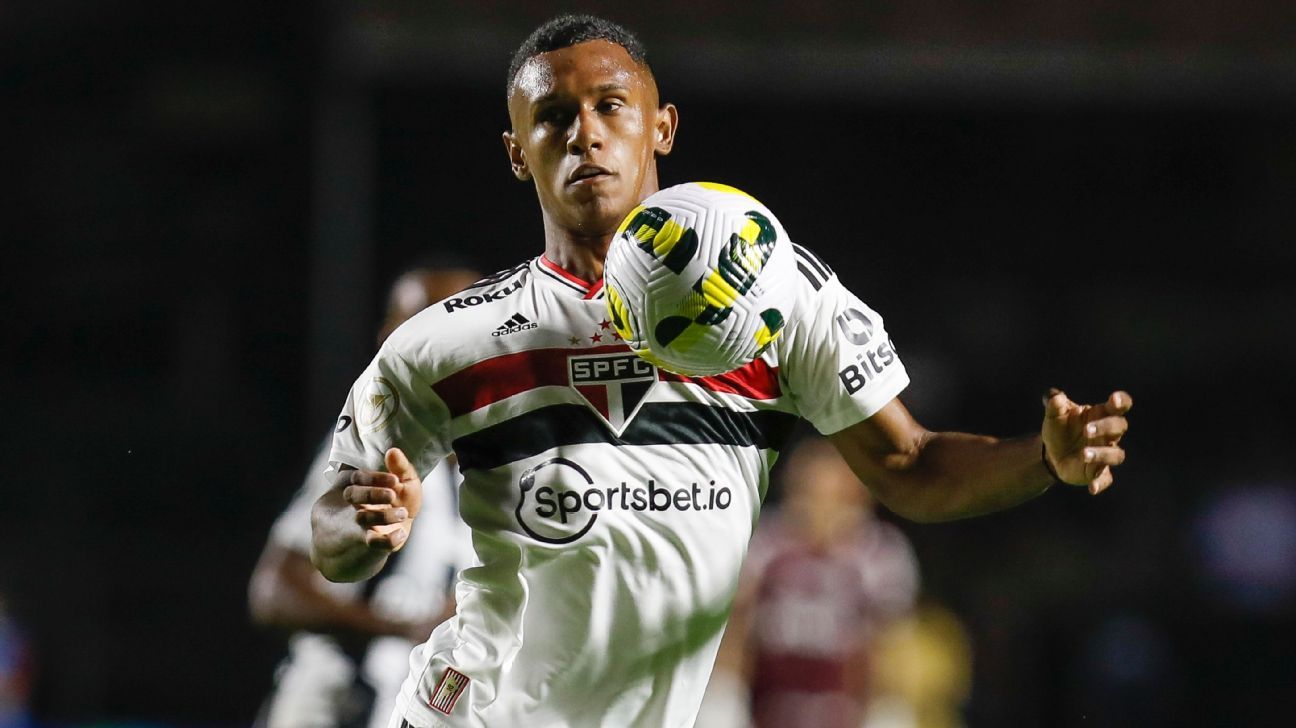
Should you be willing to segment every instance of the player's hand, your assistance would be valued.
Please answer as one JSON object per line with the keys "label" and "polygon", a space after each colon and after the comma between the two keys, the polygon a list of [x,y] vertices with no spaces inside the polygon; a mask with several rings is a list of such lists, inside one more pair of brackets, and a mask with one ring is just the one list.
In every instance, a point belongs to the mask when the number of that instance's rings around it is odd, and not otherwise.
{"label": "player's hand", "polygon": [[399,550],[407,541],[413,521],[421,507],[422,488],[421,477],[399,448],[392,448],[385,453],[386,472],[359,470],[344,471],[343,477],[349,477],[348,484],[343,491],[343,497],[355,509],[355,520],[365,531],[365,544],[371,548],[393,552]]}
{"label": "player's hand", "polygon": [[1090,493],[1096,495],[1113,483],[1112,468],[1125,460],[1125,451],[1118,445],[1128,428],[1126,414],[1132,406],[1132,399],[1128,393],[1121,391],[1113,392],[1104,403],[1093,405],[1083,405],[1075,403],[1059,390],[1051,389],[1044,399],[1045,412],[1042,429],[1044,456],[1062,481],[1069,484],[1087,486]]}

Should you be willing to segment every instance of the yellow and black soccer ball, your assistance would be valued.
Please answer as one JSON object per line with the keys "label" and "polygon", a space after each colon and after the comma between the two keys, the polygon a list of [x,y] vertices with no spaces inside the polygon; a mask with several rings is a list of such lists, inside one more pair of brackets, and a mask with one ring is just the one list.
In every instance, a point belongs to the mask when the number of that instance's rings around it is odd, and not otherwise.
{"label": "yellow and black soccer ball", "polygon": [[778,339],[793,313],[795,268],[794,251],[784,229],[769,209],[741,190],[717,183],[695,182],[668,187],[648,197],[625,218],[611,244],[605,263],[604,278],[609,315],[618,334],[639,356],[668,371],[691,376],[715,375],[737,369],[761,355]]}

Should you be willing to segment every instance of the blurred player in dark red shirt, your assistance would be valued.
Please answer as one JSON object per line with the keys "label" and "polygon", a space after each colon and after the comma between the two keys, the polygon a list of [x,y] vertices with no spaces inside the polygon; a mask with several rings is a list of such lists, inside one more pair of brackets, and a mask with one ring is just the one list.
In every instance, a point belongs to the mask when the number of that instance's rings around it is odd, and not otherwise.
{"label": "blurred player in dark red shirt", "polygon": [[912,609],[919,583],[916,561],[907,539],[896,527],[875,517],[868,493],[829,442],[815,438],[800,445],[792,452],[781,475],[785,498],[781,508],[764,516],[754,535],[726,639],[728,645],[717,669],[738,666],[750,686],[752,717],[757,728],[800,726],[860,728],[868,702],[873,668],[871,656],[874,639],[887,623]]}

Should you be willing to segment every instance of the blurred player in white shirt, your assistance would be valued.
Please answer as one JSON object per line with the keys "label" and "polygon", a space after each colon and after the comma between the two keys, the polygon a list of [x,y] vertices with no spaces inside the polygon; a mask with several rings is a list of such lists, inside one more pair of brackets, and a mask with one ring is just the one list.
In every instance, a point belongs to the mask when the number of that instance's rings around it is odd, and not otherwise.
{"label": "blurred player in white shirt", "polygon": [[[251,615],[258,623],[291,631],[288,654],[277,671],[274,690],[264,705],[258,723],[269,728],[341,728],[385,725],[402,680],[408,674],[410,649],[425,640],[434,627],[454,612],[453,581],[459,571],[473,562],[468,530],[458,515],[458,475],[451,460],[443,461],[422,480],[430,511],[409,544],[382,572],[365,582],[337,584],[324,580],[309,560],[311,541],[310,510],[329,485],[324,475],[333,435],[330,431],[293,500],[275,522],[249,585]],[[391,287],[379,344],[400,324],[430,304],[465,287],[481,276],[475,271],[460,267],[416,268],[402,274]]]}

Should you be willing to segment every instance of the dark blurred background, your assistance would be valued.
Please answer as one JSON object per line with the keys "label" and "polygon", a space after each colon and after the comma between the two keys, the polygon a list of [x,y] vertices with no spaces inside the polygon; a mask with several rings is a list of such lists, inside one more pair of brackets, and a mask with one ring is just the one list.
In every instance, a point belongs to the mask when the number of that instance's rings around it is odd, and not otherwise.
{"label": "dark blurred background", "polygon": [[926,597],[948,605],[967,625],[974,652],[973,690],[963,715],[973,726],[1280,725],[1296,710],[1296,426],[1292,426],[1296,307],[1296,5],[1286,2],[830,2],[658,2],[626,6],[495,2],[0,3],[0,148],[8,191],[0,198],[3,280],[4,499],[0,591],[36,723],[248,724],[270,684],[283,638],[248,625],[246,580],[266,535],[372,348],[384,288],[398,271],[423,256],[454,254],[490,272],[541,252],[535,193],[511,178],[503,151],[505,69],[515,44],[557,9],[591,9],[632,26],[646,42],[664,93],[682,112],[675,153],[661,164],[663,183],[716,179],[751,191],[884,317],[915,381],[904,397],[926,426],[1013,435],[1035,430],[1049,385],[1089,401],[1124,387],[1136,397],[1128,463],[1102,498],[1060,488],[1014,511],[952,525],[902,525],[920,555]]}

